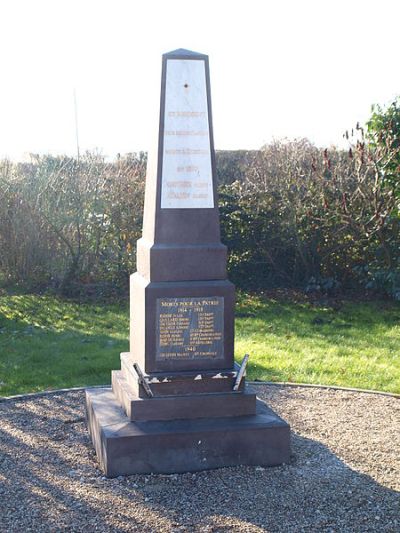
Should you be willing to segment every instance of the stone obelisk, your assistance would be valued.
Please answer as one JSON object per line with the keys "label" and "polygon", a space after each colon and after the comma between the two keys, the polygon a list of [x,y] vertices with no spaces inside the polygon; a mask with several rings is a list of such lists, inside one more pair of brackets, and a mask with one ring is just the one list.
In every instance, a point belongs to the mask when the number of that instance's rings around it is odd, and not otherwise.
{"label": "stone obelisk", "polygon": [[130,352],[121,354],[121,370],[112,372],[112,388],[86,392],[89,429],[103,470],[109,476],[142,472],[181,472],[241,464],[275,465],[288,460],[290,427],[246,389],[243,371],[234,362],[234,286],[228,281],[226,271],[226,248],[220,241],[208,56],[180,49],[163,56],[158,141],[156,150],[150,155],[146,183],[143,235],[137,244],[137,272],[131,276],[130,291]]}

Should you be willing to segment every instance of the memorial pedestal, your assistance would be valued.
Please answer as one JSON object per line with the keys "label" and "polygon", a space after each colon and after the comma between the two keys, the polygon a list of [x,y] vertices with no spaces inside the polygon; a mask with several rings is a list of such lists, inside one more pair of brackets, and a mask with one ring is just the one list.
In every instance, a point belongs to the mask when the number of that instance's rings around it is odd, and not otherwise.
{"label": "memorial pedestal", "polygon": [[86,391],[86,409],[90,434],[103,471],[110,477],[140,473],[171,473],[202,470],[235,465],[251,465],[274,466],[288,461],[290,454],[290,427],[283,420],[245,388],[243,380],[238,391],[232,390],[239,369],[218,373],[214,371],[169,373],[162,373],[144,376],[154,396],[149,398],[134,370],[131,353],[122,353],[121,358],[121,371],[112,371],[112,389],[98,389]]}
{"label": "memorial pedestal", "polygon": [[195,418],[165,421],[130,421],[110,389],[95,389],[86,392],[86,402],[90,434],[102,469],[108,477],[141,473],[176,473],[242,465],[274,466],[288,461],[290,454],[290,433],[289,426],[262,402],[257,401],[257,409],[255,414],[246,416],[210,418]]}

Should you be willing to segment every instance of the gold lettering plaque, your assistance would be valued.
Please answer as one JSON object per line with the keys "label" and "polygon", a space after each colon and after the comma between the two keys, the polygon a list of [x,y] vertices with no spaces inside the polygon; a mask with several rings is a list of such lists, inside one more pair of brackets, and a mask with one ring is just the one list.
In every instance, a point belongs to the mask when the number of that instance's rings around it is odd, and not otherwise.
{"label": "gold lettering plaque", "polygon": [[224,297],[219,297],[194,298],[157,298],[157,322],[156,326],[157,344],[156,360],[209,359],[224,358]]}

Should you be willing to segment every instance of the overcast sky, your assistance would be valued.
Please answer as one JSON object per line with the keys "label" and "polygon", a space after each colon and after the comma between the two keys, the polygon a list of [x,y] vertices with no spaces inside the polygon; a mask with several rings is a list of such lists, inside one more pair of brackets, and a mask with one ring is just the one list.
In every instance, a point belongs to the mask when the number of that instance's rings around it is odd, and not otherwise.
{"label": "overcast sky", "polygon": [[372,102],[386,103],[400,93],[399,40],[400,0],[359,1],[301,0],[199,0],[94,0],[0,0],[0,156],[19,158],[25,153],[72,153],[76,152],[74,108],[74,89],[77,96],[79,142],[81,150],[97,148],[110,157],[120,153],[149,149],[156,126],[154,111],[158,105],[160,84],[161,54],[177,48],[185,48],[208,54],[210,61],[215,143],[216,149],[257,148],[274,138],[307,137],[318,145],[340,144],[345,129],[367,119]]}

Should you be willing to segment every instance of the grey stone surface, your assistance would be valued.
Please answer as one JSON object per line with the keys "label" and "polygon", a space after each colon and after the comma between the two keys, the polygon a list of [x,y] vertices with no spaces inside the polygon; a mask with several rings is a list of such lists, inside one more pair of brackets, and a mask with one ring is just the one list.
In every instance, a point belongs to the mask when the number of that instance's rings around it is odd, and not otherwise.
{"label": "grey stone surface", "polygon": [[138,271],[146,278],[153,281],[176,281],[207,280],[226,279],[226,269],[227,247],[220,243],[212,244],[184,245],[173,244],[169,245],[151,243],[144,239],[140,239],[137,244],[137,263]]}
{"label": "grey stone surface", "polygon": [[[206,393],[216,393],[231,392],[233,388],[239,367],[235,362],[234,368],[227,371],[211,370],[195,371],[169,372],[146,374],[146,378],[155,397],[199,394]],[[132,394],[141,398],[147,398],[148,396],[142,385],[139,382],[137,374],[133,366],[134,360],[132,356],[129,352],[121,353],[121,370],[124,377],[127,381]],[[245,380],[242,380],[238,391],[243,391],[245,386]]]}
{"label": "grey stone surface", "polygon": [[150,420],[171,420],[176,419],[228,417],[250,415],[255,414],[256,406],[256,397],[254,393],[242,392],[233,392],[184,395],[178,396],[167,396],[148,398],[141,398],[133,394],[121,371],[112,371],[112,389],[115,396],[131,421]]}
{"label": "grey stone surface", "polygon": [[257,401],[257,415],[248,416],[181,420],[162,422],[156,421],[130,422],[110,389],[86,390],[86,403],[88,426],[102,469],[108,477],[138,473],[176,473],[211,469],[225,466],[248,465],[272,466],[287,462],[290,455],[290,427],[262,402]]}

